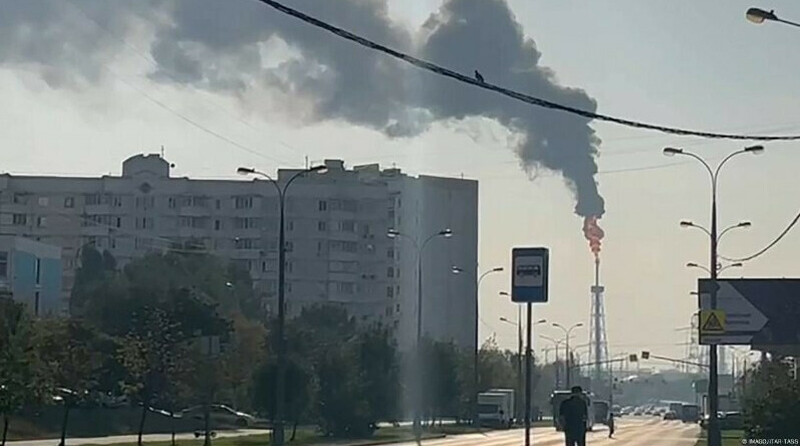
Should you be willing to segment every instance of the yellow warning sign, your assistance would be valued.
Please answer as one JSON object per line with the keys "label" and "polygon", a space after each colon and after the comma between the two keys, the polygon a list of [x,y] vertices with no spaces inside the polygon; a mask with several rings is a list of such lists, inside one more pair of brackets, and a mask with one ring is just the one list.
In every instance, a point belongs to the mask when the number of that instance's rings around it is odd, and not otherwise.
{"label": "yellow warning sign", "polygon": [[725,312],[722,310],[716,309],[718,310],[701,310],[700,315],[700,333],[706,335],[716,335],[725,333]]}

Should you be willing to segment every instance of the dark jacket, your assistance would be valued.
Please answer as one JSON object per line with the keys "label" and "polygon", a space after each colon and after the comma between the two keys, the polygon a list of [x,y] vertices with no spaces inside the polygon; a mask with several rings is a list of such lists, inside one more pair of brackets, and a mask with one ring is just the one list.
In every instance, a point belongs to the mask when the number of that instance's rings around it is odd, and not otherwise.
{"label": "dark jacket", "polygon": [[560,403],[559,411],[559,415],[565,431],[569,432],[580,431],[585,431],[588,417],[588,408],[585,400],[578,396],[572,396]]}

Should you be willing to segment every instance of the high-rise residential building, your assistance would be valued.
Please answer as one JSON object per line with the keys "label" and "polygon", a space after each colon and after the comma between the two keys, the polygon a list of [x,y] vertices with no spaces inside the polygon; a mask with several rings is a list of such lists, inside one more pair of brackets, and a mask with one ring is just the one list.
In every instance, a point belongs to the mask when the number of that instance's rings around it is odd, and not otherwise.
{"label": "high-rise residential building", "polygon": [[[365,322],[379,321],[395,330],[401,347],[408,347],[416,330],[417,276],[417,245],[439,230],[452,229],[453,237],[429,242],[423,255],[423,331],[438,340],[452,340],[465,348],[475,346],[474,330],[476,290],[473,272],[477,270],[477,181],[427,176],[411,177],[396,169],[382,169],[376,164],[346,169],[342,160],[325,160],[325,173],[309,173],[295,180],[288,190],[286,204],[286,310],[291,316],[309,304],[332,303],[344,305],[355,318]],[[71,177],[0,175],[0,233],[20,236],[61,247],[63,263],[63,297],[65,302],[73,283],[80,248],[87,244],[112,253],[120,266],[150,251],[162,251],[191,242],[198,248],[231,260],[249,271],[268,311],[274,310],[277,293],[278,194],[273,184],[264,179],[238,180],[195,179],[170,177],[170,164],[157,154],[133,156],[123,162],[121,176]],[[281,186],[299,171],[280,169],[276,180]],[[393,239],[386,235],[391,227],[405,236]],[[461,267],[466,273],[453,275],[453,265]]]}

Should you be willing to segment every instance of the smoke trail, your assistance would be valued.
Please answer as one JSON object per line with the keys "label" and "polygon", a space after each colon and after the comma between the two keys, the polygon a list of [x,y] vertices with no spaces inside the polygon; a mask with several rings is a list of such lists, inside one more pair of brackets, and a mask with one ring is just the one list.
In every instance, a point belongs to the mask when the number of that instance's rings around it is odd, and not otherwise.
{"label": "smoke trail", "polygon": [[[152,0],[142,3],[113,0],[85,0],[79,5],[118,33],[126,33],[131,17],[147,20],[155,32],[149,52],[157,64],[149,76],[157,82],[178,84],[233,95],[246,101],[265,89],[310,106],[310,113],[302,118],[311,121],[339,120],[377,130],[392,138],[416,136],[426,131],[433,122],[450,122],[471,117],[486,117],[495,120],[519,135],[514,150],[529,175],[542,168],[560,172],[576,198],[575,212],[581,217],[601,217],[606,210],[595,181],[597,148],[600,143],[588,119],[533,107],[418,70],[340,39],[249,0]],[[446,0],[415,35],[390,19],[386,0],[291,0],[291,6],[376,41],[468,74],[478,69],[488,81],[585,110],[596,110],[596,102],[582,90],[561,86],[550,69],[539,64],[541,55],[532,39],[526,37],[505,0]],[[59,0],[32,0],[12,3],[0,16],[0,63],[37,62],[53,87],[68,85],[67,80],[97,81],[99,66],[119,50],[112,40],[76,23]],[[31,28],[42,31],[35,33],[21,32]],[[289,105],[286,113],[298,109]],[[147,8],[128,4],[148,4]]]}

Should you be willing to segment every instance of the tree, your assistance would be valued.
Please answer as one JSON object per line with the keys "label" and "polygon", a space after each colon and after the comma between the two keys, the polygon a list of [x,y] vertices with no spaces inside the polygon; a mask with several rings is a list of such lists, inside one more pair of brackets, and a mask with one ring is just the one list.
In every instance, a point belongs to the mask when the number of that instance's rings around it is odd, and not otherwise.
{"label": "tree", "polygon": [[[308,365],[295,356],[289,358],[286,370],[286,389],[284,407],[287,419],[294,424],[290,441],[294,440],[298,423],[303,420],[310,421],[312,412],[313,374]],[[268,420],[273,421],[275,413],[275,403],[273,395],[275,386],[277,366],[275,357],[271,357],[264,361],[254,373],[253,386],[251,393],[254,407],[265,415]]]}
{"label": "tree", "polygon": [[143,306],[132,318],[134,329],[121,340],[117,355],[126,372],[122,387],[125,394],[141,403],[142,408],[138,431],[137,444],[141,445],[148,410],[155,404],[174,412],[174,406],[179,400],[180,380],[187,368],[187,337],[180,330],[180,324],[162,307]]}
{"label": "tree", "polygon": [[424,339],[422,344],[423,396],[423,406],[428,417],[434,421],[438,418],[449,417],[457,417],[460,412],[462,394],[468,393],[469,387],[464,387],[472,382],[464,382],[469,375],[462,375],[461,366],[466,364],[461,360],[464,356],[455,344]]}
{"label": "tree", "polygon": [[14,414],[20,411],[25,405],[29,405],[42,399],[45,395],[47,382],[36,355],[33,344],[33,325],[22,304],[14,301],[9,297],[0,298],[0,413],[3,417],[2,430],[2,441],[1,445],[5,445],[10,422]]}
{"label": "tree", "polygon": [[249,386],[258,368],[263,364],[266,357],[266,330],[261,323],[249,320],[239,313],[232,318],[233,334],[225,350],[221,355],[220,364],[221,374],[227,387],[225,399],[232,404],[234,408],[250,410],[254,404],[249,390]]}
{"label": "tree", "polygon": [[399,415],[400,383],[400,374],[397,349],[392,337],[390,330],[380,325],[374,325],[359,334],[356,342],[357,346],[361,386],[366,397],[373,422],[384,421],[396,421]]}
{"label": "tree", "polygon": [[108,345],[101,335],[93,328],[76,319],[50,319],[37,322],[36,343],[44,367],[51,375],[52,383],[57,389],[64,406],[64,414],[61,433],[61,445],[65,444],[69,412],[71,408],[80,403],[89,401],[99,382],[105,361],[114,357],[113,353],[103,352]]}
{"label": "tree", "polygon": [[95,293],[97,288],[116,270],[116,261],[109,251],[104,251],[102,254],[90,244],[85,244],[80,249],[79,267],[76,271],[73,287],[70,294],[69,305],[69,312],[71,316],[81,315],[85,311],[86,303]]}
{"label": "tree", "polygon": [[747,385],[744,407],[745,426],[749,437],[762,438],[784,438],[788,435],[797,433],[798,423],[800,419],[800,381],[791,377],[789,363],[779,360],[762,361],[753,373]]}

